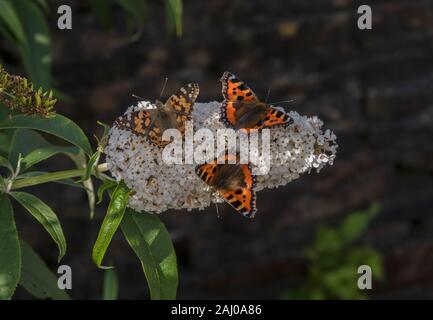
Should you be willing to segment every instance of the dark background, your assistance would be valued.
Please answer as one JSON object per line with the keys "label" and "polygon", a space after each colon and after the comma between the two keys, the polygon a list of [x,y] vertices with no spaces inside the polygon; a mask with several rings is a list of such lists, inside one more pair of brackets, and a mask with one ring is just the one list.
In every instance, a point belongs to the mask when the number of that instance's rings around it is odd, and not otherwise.
{"label": "dark background", "polygon": [[[140,39],[131,42],[122,11],[116,12],[114,29],[106,30],[83,1],[51,1],[53,9],[57,4],[71,4],[73,11],[73,30],[61,31],[56,28],[57,16],[54,9],[49,18],[54,54],[53,66],[57,87],[72,99],[57,104],[57,111],[73,119],[91,136],[98,131],[96,120],[110,123],[136,100],[131,97],[132,92],[152,100],[158,97],[164,78],[168,77],[167,93],[190,81],[200,83],[199,101],[221,100],[219,78],[224,70],[232,71],[252,86],[263,99],[270,87],[270,101],[295,99],[290,108],[304,115],[317,115],[337,134],[339,147],[334,165],[325,167],[321,173],[306,175],[284,187],[258,193],[258,214],[254,220],[245,219],[225,205],[220,207],[222,217],[218,219],[213,206],[204,212],[169,211],[160,215],[174,239],[180,270],[179,298],[275,298],[304,281],[308,264],[302,250],[311,243],[318,224],[336,224],[351,211],[366,208],[374,201],[382,203],[382,209],[361,239],[382,252],[385,264],[385,280],[375,284],[369,295],[373,298],[433,298],[433,121],[433,2],[418,0],[371,1],[329,0],[256,1],[232,0],[185,1],[184,6],[183,37],[177,38],[167,33],[163,1],[148,1],[150,11]],[[73,270],[73,298],[101,298],[102,274],[91,262],[91,249],[106,209],[106,203],[97,207],[96,219],[89,222],[86,196],[78,189],[50,184],[33,188],[58,214],[68,242],[68,252],[62,263],[71,265]],[[120,280],[120,298],[142,299],[149,296],[139,262],[121,235],[117,235],[108,250],[107,259],[116,265]],[[25,212],[17,212],[19,232],[52,267],[56,268],[56,247],[45,231]],[[373,30],[357,30],[357,8],[360,4],[371,5],[373,13]],[[72,164],[60,157],[49,161],[49,170],[70,168]],[[29,298],[26,292],[19,290],[16,298]]]}

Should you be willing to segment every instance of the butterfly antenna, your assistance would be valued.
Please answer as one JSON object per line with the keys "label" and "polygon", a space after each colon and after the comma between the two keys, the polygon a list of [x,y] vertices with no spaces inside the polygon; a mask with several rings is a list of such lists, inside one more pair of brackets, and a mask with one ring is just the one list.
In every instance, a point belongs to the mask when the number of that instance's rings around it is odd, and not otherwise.
{"label": "butterfly antenna", "polygon": [[132,93],[132,97],[133,97],[140,100],[145,100],[145,99],[137,95],[133,94]]}
{"label": "butterfly antenna", "polygon": [[[284,103],[290,103],[296,101],[296,99],[290,99],[292,100],[277,101],[278,102],[269,103],[269,105],[272,105]],[[283,106],[283,108],[289,107],[287,106]]]}
{"label": "butterfly antenna", "polygon": [[216,208],[217,218],[220,218],[219,210],[218,205],[219,204],[215,203]]}
{"label": "butterfly antenna", "polygon": [[159,96],[159,98],[160,100],[164,92],[168,79],[168,77],[165,77],[164,83]]}
{"label": "butterfly antenna", "polygon": [[269,87],[267,91],[265,102],[266,104],[267,102],[270,94],[271,88],[272,87]]}

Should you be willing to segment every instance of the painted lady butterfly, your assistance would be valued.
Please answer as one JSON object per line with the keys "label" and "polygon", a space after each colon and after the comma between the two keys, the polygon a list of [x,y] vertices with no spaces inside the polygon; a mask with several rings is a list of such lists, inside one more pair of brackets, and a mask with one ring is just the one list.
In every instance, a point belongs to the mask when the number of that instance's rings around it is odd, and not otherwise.
{"label": "painted lady butterfly", "polygon": [[[222,198],[243,215],[249,218],[253,218],[256,212],[256,196],[255,191],[256,177],[252,174],[252,170],[250,164],[239,164],[239,156],[234,156],[226,154],[217,161],[217,159],[210,163],[200,165],[196,167],[196,172],[201,179],[207,184],[216,190]],[[237,164],[232,164],[226,163],[230,160],[236,160]]]}
{"label": "painted lady butterfly", "polygon": [[160,101],[156,100],[156,109],[151,109],[139,110],[127,115],[124,115],[116,119],[114,125],[121,129],[128,130],[138,135],[146,136],[154,145],[163,148],[171,141],[163,141],[162,136],[164,131],[171,128],[179,129],[183,136],[185,129],[185,122],[191,120],[191,115],[194,103],[199,93],[199,84],[191,83],[184,88],[179,89],[178,92],[169,97],[165,104]]}
{"label": "painted lady butterfly", "polygon": [[244,82],[239,80],[233,73],[225,72],[220,80],[222,83],[222,92],[224,99],[221,109],[221,119],[227,126],[236,130],[241,129],[248,131],[251,129],[259,129],[281,125],[286,126],[292,123],[293,120],[285,113],[264,102],[261,102],[256,95]]}

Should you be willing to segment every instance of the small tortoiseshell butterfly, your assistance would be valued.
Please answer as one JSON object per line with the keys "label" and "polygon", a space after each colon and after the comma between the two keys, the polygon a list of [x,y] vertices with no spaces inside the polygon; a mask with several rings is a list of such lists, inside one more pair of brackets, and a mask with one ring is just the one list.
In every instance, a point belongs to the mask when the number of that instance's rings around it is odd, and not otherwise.
{"label": "small tortoiseshell butterfly", "polygon": [[256,212],[256,198],[255,189],[256,177],[252,174],[252,170],[250,164],[234,164],[226,163],[230,160],[238,162],[239,157],[226,154],[217,161],[216,158],[213,162],[197,166],[196,168],[196,172],[201,179],[207,184],[216,190],[221,197],[239,212],[246,217],[253,218]]}
{"label": "small tortoiseshell butterfly", "polygon": [[222,83],[222,92],[224,99],[221,109],[221,118],[225,125],[236,130],[241,129],[248,132],[252,129],[261,129],[281,125],[285,126],[291,124],[293,120],[285,113],[264,102],[261,102],[256,95],[244,82],[239,80],[233,73],[225,72],[220,80]]}
{"label": "small tortoiseshell butterfly", "polygon": [[191,115],[194,103],[199,93],[199,84],[191,83],[184,88],[179,89],[178,92],[169,97],[165,104],[158,100],[155,101],[156,109],[149,109],[139,110],[127,115],[124,115],[116,119],[114,125],[121,129],[128,130],[138,135],[146,136],[155,146],[164,147],[171,141],[163,141],[162,136],[164,131],[171,128],[178,129],[183,135],[185,131],[185,122],[191,120]]}

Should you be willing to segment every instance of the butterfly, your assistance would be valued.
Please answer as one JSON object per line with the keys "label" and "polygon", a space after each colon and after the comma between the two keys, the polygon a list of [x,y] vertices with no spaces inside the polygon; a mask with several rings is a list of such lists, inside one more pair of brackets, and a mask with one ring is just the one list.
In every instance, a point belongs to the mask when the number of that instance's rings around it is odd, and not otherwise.
{"label": "butterfly", "polygon": [[[252,170],[250,164],[239,164],[239,156],[235,156],[226,154],[218,159],[214,159],[212,162],[200,165],[196,167],[196,173],[205,183],[216,190],[221,197],[240,213],[246,217],[253,218],[256,212],[256,195],[255,191],[256,179],[255,175],[252,174]],[[231,160],[236,160],[235,164],[227,163]]]}
{"label": "butterfly", "polygon": [[155,103],[156,109],[150,109],[138,110],[130,114],[124,115],[116,119],[114,125],[118,128],[131,131],[135,134],[147,137],[152,143],[158,147],[165,147],[171,141],[163,141],[162,136],[164,131],[171,128],[179,129],[183,137],[185,130],[185,122],[191,120],[191,115],[194,103],[199,93],[199,85],[194,83],[190,83],[185,87],[181,88],[174,94],[169,97],[165,104],[158,100]]}
{"label": "butterfly", "polygon": [[260,101],[256,95],[244,82],[240,80],[233,74],[226,71],[221,78],[222,86],[222,92],[224,99],[221,108],[221,118],[225,125],[236,130],[240,129],[248,132],[252,129],[260,129],[272,127],[280,125],[287,126],[294,121],[284,112],[279,110],[264,102]]}

